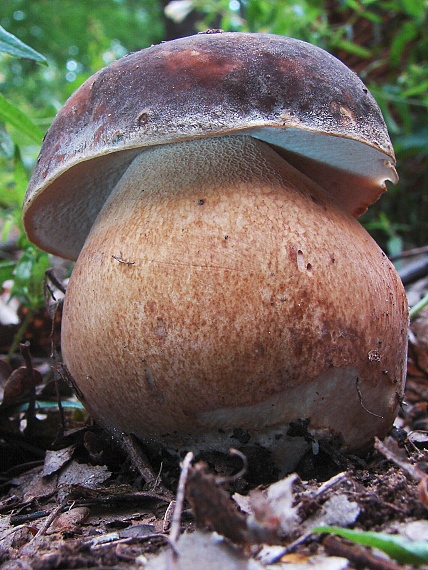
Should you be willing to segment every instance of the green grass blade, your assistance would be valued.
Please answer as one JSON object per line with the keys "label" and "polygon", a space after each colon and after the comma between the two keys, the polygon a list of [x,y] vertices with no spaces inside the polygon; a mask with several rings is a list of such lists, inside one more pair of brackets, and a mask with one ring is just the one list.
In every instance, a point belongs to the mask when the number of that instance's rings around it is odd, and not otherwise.
{"label": "green grass blade", "polygon": [[408,564],[419,565],[428,563],[428,541],[412,541],[398,535],[390,535],[382,533],[357,531],[334,526],[320,526],[311,531],[317,533],[335,534],[361,545],[377,548],[402,564]]}
{"label": "green grass blade", "polygon": [[409,312],[409,318],[412,319],[421,311],[427,306],[428,306],[428,294],[426,294],[423,298],[412,307]]}
{"label": "green grass blade", "polygon": [[47,65],[47,61],[45,57],[24,43],[12,34],[8,32],[2,27],[0,25],[0,52],[4,52],[14,56],[30,59],[38,62]]}
{"label": "green grass blade", "polygon": [[32,121],[28,116],[12,104],[0,93],[0,120],[11,125],[22,133],[28,136],[37,144],[41,144],[43,133]]}

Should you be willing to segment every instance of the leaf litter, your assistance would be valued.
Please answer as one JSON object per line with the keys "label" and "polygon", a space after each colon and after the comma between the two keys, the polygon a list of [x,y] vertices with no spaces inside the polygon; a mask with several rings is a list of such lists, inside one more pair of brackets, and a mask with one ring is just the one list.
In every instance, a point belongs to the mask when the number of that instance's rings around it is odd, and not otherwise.
{"label": "leaf litter", "polygon": [[[390,434],[364,457],[344,456],[328,442],[320,442],[319,454],[307,454],[293,473],[279,480],[274,470],[263,455],[245,458],[239,452],[231,457],[211,453],[189,460],[186,466],[164,453],[154,457],[130,437],[123,442],[114,441],[98,427],[77,407],[64,408],[62,415],[55,406],[58,396],[64,401],[71,400],[70,392],[55,363],[53,367],[46,366],[49,358],[33,358],[32,373],[26,361],[14,363],[13,371],[0,360],[0,384],[3,401],[0,405],[0,489],[0,562],[3,568],[132,568],[152,570],[208,570],[212,568],[253,570],[369,568],[387,570],[402,568],[407,559],[398,562],[370,547],[349,542],[350,531],[374,533],[378,539],[395,535],[411,543],[428,544],[428,335],[420,319],[428,317],[423,311],[415,322],[419,324],[410,334],[409,373],[405,403]],[[323,526],[343,528],[330,536],[312,531]],[[41,410],[37,403],[51,399],[52,407]],[[428,568],[427,561],[409,560]]]}

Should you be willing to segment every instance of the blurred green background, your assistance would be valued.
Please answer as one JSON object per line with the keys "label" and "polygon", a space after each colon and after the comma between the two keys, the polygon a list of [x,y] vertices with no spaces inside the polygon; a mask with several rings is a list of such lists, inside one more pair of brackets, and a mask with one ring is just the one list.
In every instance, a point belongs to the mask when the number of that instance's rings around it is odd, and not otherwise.
{"label": "blurred green background", "polygon": [[[46,57],[48,66],[0,53],[0,92],[7,101],[24,113],[44,132],[68,96],[92,73],[125,54],[164,40],[190,34],[210,28],[239,31],[268,32],[296,37],[317,44],[337,56],[355,71],[369,87],[383,111],[397,155],[400,180],[361,220],[388,254],[395,254],[406,248],[428,244],[428,120],[428,67],[427,0],[161,0],[1,0],[0,25]],[[7,239],[8,230],[19,218],[19,210],[27,179],[38,153],[37,136],[31,138],[0,117],[0,205],[4,222],[3,238]]]}

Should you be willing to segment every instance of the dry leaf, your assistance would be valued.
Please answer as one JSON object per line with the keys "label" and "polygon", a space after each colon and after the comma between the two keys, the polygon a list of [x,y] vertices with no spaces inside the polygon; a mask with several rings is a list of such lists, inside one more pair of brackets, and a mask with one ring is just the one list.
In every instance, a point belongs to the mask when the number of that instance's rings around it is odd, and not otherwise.
{"label": "dry leaf", "polygon": [[420,500],[424,506],[424,507],[428,509],[428,476],[424,476],[421,480],[418,485],[418,489],[419,497]]}
{"label": "dry leaf", "polygon": [[352,526],[356,521],[361,512],[359,505],[354,501],[350,500],[349,496],[345,493],[334,495],[327,500],[322,507],[321,511],[305,521],[305,530],[307,531],[316,526],[327,525],[334,525],[344,527]]}
{"label": "dry leaf", "polygon": [[60,470],[72,457],[76,447],[77,446],[73,445],[66,448],[54,451],[48,450],[46,452],[42,476],[48,476]]}
{"label": "dry leaf", "polygon": [[77,507],[63,513],[59,515],[48,529],[47,534],[53,534],[57,532],[65,533],[66,532],[71,532],[75,531],[78,526],[89,516],[90,510],[85,507]]}
{"label": "dry leaf", "polygon": [[[266,570],[264,566],[252,559],[246,557],[229,543],[214,533],[205,533],[198,531],[191,534],[185,534],[180,537],[176,545],[177,555],[174,568],[176,570]],[[171,551],[165,551],[151,559],[144,570],[165,570],[168,566],[168,559],[171,555]]]}
{"label": "dry leaf", "polygon": [[186,486],[186,497],[190,504],[196,520],[198,527],[211,529],[228,538],[235,543],[247,543],[248,539],[247,534],[246,518],[243,514],[239,512],[229,495],[222,487],[219,483],[220,479],[207,471],[207,465],[203,462],[199,462],[191,467],[190,466]]}
{"label": "dry leaf", "polygon": [[252,542],[273,544],[277,543],[280,539],[292,533],[300,521],[297,513],[298,507],[293,505],[294,500],[293,487],[298,478],[297,474],[293,474],[269,486],[266,491],[255,491],[249,494],[249,504],[250,516],[247,522],[248,526],[251,531]]}
{"label": "dry leaf", "polygon": [[0,405],[2,409],[8,408],[14,405],[19,401],[26,398],[30,395],[30,390],[35,386],[41,383],[43,379],[41,374],[37,370],[33,370],[33,375],[30,375],[26,367],[20,367],[12,372],[4,386],[3,399]]}

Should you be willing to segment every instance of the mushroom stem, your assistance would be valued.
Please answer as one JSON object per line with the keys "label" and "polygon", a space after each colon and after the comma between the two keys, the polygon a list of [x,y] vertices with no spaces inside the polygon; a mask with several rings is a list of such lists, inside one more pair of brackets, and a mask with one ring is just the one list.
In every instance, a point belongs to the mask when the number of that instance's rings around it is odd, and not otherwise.
{"label": "mushroom stem", "polygon": [[[383,434],[390,427],[402,391],[406,340],[407,307],[403,288],[390,262],[357,221],[337,207],[320,187],[291,166],[268,145],[247,136],[228,136],[181,142],[149,148],[134,159],[99,214],[75,266],[66,295],[62,329],[63,358],[93,414],[106,426],[111,426],[150,441],[165,441],[172,445],[198,433],[207,437],[221,429],[255,430],[275,438],[275,431],[286,433],[289,422],[310,418],[309,429],[332,431],[343,437],[346,447],[355,449],[367,445],[374,433]],[[220,439],[226,448],[233,443],[222,435]]]}

